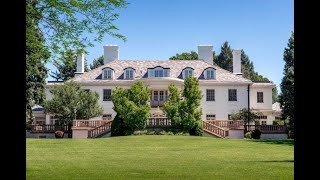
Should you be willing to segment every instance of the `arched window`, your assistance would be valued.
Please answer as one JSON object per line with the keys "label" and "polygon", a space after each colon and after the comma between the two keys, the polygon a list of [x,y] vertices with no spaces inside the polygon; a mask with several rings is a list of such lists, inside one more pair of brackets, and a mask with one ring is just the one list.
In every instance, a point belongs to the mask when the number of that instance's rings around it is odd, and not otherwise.
{"label": "arched window", "polygon": [[124,75],[124,79],[134,79],[135,75],[135,69],[131,68],[125,68],[127,69],[123,69],[125,70]]}
{"label": "arched window", "polygon": [[215,79],[215,75],[216,77],[215,73],[215,69],[213,68],[207,68],[205,71],[205,79]]}
{"label": "arched window", "polygon": [[113,79],[113,69],[109,68],[105,68],[101,71],[103,71],[102,75],[102,79]]}
{"label": "arched window", "polygon": [[168,68],[164,68],[160,66],[157,67],[148,69],[148,77],[168,77],[170,76],[169,72],[170,74],[170,69]]}
{"label": "arched window", "polygon": [[193,76],[193,73],[194,69],[189,67],[187,69],[186,67],[183,71],[183,79],[185,79],[190,76]]}

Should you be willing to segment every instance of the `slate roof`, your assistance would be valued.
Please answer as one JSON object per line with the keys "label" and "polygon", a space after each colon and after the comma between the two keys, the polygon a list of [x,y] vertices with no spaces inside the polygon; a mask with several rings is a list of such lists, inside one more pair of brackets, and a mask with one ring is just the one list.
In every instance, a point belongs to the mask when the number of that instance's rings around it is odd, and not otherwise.
{"label": "slate roof", "polygon": [[[144,78],[148,77],[147,72],[148,68],[154,68],[158,66],[165,68],[170,68],[170,78],[183,79],[181,74],[183,69],[190,67],[194,69],[194,76],[201,80],[205,81],[228,82],[235,82],[252,83],[252,81],[243,77],[239,75],[236,75],[228,71],[223,69],[216,65],[212,65],[202,60],[116,60],[104,65],[71,79],[69,79],[78,82],[101,81],[123,81],[124,73],[124,69],[130,67],[135,69],[135,76],[134,80],[137,79]],[[210,67],[216,69],[216,80],[205,80],[203,74],[205,69]],[[109,67],[114,70],[114,75],[113,80],[106,80],[102,79],[102,69]]]}

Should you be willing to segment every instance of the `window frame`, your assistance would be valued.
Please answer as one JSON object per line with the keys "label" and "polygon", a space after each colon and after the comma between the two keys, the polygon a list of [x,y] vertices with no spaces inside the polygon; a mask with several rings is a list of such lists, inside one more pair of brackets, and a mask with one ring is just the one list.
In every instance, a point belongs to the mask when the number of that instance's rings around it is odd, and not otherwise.
{"label": "window frame", "polygon": [[[112,89],[103,89],[103,101],[111,101]],[[106,94],[107,91],[110,91],[110,94]]]}
{"label": "window frame", "polygon": [[193,77],[194,71],[195,70],[189,67],[187,69],[186,67],[183,71],[183,79],[185,79],[190,76],[191,76]]}
{"label": "window frame", "polygon": [[102,77],[103,75],[102,79],[113,79],[113,70],[110,68],[104,68],[103,71],[102,75],[103,73]]}
{"label": "window frame", "polygon": [[206,120],[216,120],[216,114],[206,114]]}
{"label": "window frame", "polygon": [[135,75],[134,69],[130,68],[129,68],[125,70],[125,77],[124,75],[125,79],[134,79],[134,73]]}
{"label": "window frame", "polygon": [[[108,120],[112,120],[112,114],[103,114],[102,116],[102,120]],[[109,118],[107,116],[111,116],[109,117],[111,119],[107,119]]]}
{"label": "window frame", "polygon": [[[257,103],[264,103],[263,94],[263,92],[257,92]],[[260,95],[260,96],[259,97],[259,95]]]}
{"label": "window frame", "polygon": [[[228,101],[237,101],[237,89],[228,89]],[[231,93],[234,92],[236,93]]]}
{"label": "window frame", "polygon": [[[215,89],[206,89],[206,101],[215,101]],[[213,92],[213,94],[210,94],[209,92],[211,91],[211,93]]]}

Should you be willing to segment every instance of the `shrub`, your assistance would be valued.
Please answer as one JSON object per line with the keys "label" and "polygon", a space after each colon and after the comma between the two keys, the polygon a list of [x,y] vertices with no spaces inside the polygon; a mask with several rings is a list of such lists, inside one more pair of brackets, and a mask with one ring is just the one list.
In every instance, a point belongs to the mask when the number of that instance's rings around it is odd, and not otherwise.
{"label": "shrub", "polygon": [[247,138],[251,139],[252,137],[252,132],[250,131],[246,133],[245,134],[245,138]]}
{"label": "shrub", "polygon": [[256,129],[257,130],[255,130],[251,133],[251,137],[254,139],[260,139],[261,133],[261,131]]}
{"label": "shrub", "polygon": [[111,128],[111,136],[126,136],[134,134],[134,131],[127,126],[124,120],[117,115],[116,115],[112,123]]}
{"label": "shrub", "polygon": [[198,121],[194,124],[196,125],[191,129],[190,130],[189,135],[202,136],[203,131],[202,124],[200,121]]}
{"label": "shrub", "polygon": [[143,131],[134,131],[133,134],[136,135],[146,135],[147,133],[147,131],[145,130]]}
{"label": "shrub", "polygon": [[147,133],[145,134],[150,135],[156,135],[155,131],[147,131]]}
{"label": "shrub", "polygon": [[169,131],[168,133],[167,131],[167,135],[174,135],[174,133]]}
{"label": "shrub", "polygon": [[166,135],[167,134],[166,131],[163,130],[159,132],[159,135]]}

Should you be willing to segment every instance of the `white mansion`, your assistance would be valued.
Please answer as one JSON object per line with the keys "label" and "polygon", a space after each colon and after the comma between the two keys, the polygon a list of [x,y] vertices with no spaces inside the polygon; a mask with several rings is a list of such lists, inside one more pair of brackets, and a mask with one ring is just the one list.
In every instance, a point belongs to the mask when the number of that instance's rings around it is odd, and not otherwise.
{"label": "white mansion", "polygon": [[[93,119],[108,119],[112,120],[117,113],[113,110],[113,104],[111,100],[111,94],[113,89],[118,86],[125,88],[129,88],[134,82],[141,81],[152,90],[151,95],[151,102],[152,112],[156,111],[157,107],[162,107],[168,96],[168,87],[171,83],[175,84],[178,88],[182,88],[184,80],[187,76],[193,76],[197,78],[201,89],[204,96],[201,101],[201,106],[203,113],[202,120],[228,120],[231,113],[236,112],[243,108],[252,108],[256,111],[264,114],[259,116],[260,124],[266,124],[271,125],[276,116],[279,116],[279,111],[272,111],[272,89],[276,86],[271,83],[256,83],[243,77],[241,71],[241,50],[233,50],[233,72],[226,71],[213,63],[213,45],[198,45],[198,54],[199,60],[119,60],[119,47],[115,45],[106,45],[104,48],[104,65],[88,72],[84,72],[84,55],[78,58],[76,76],[72,80],[81,84],[83,89],[99,92],[100,97],[99,102],[104,110],[104,115]],[[49,124],[53,124],[54,122],[50,115],[45,115],[42,110],[38,108],[38,111],[34,110],[34,115],[36,118],[36,123]],[[47,99],[52,97],[49,91],[50,87],[63,84],[55,82],[48,82],[46,86]]]}

